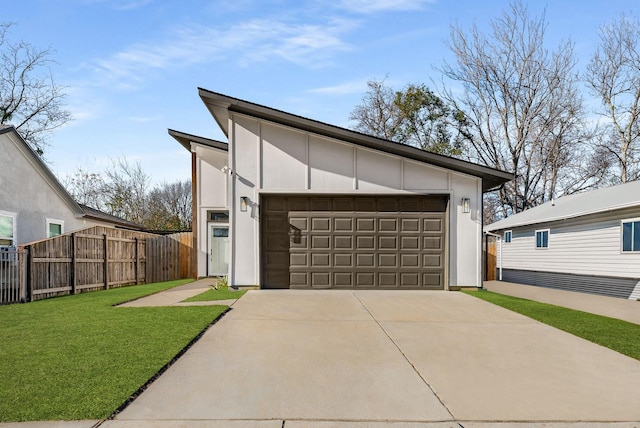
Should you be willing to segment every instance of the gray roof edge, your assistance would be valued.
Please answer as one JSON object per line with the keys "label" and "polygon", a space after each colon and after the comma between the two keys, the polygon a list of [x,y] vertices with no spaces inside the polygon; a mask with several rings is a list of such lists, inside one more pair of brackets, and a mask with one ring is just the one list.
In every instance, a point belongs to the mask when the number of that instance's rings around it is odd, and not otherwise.
{"label": "gray roof edge", "polygon": [[193,142],[222,150],[228,151],[228,144],[224,142],[195,135],[175,130],[169,128],[167,133],[171,136],[190,152],[191,150],[190,143]]}
{"label": "gray roof edge", "polygon": [[53,172],[49,168],[44,161],[30,146],[23,138],[15,127],[10,125],[0,129],[0,135],[8,133],[12,133],[16,136],[28,155],[33,161],[36,166],[58,193],[68,204],[76,214],[81,215],[85,213],[79,205],[60,182]]}
{"label": "gray roof edge", "polygon": [[512,217],[509,217],[486,226],[482,229],[489,232],[499,230],[508,230],[514,228],[526,226],[530,225],[534,225],[572,219],[605,212],[614,211],[640,206],[640,203],[636,202],[630,202],[632,203],[621,204],[573,213],[570,214],[531,220],[532,221],[520,221],[520,222],[503,226],[499,224],[499,223]]}
{"label": "gray roof edge", "polygon": [[200,96],[206,104],[206,100],[211,100],[215,103],[232,111],[249,115],[274,122],[299,128],[312,132],[350,142],[362,146],[402,156],[411,159],[454,170],[474,176],[482,178],[488,182],[483,183],[483,189],[487,191],[513,179],[514,175],[508,172],[447,156],[425,151],[408,145],[376,137],[304,117],[218,93],[202,88],[198,88]]}
{"label": "gray roof edge", "polygon": [[116,225],[124,228],[138,230],[143,231],[144,227],[141,225],[104,212],[95,208],[82,204],[78,204],[82,209],[84,213],[84,216]]}

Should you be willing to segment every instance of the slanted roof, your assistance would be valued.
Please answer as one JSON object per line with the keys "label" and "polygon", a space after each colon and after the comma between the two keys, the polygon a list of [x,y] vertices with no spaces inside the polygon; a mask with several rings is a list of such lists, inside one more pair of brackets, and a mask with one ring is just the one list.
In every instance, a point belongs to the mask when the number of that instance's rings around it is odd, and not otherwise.
{"label": "slanted roof", "polygon": [[54,190],[77,216],[82,216],[84,213],[82,209],[46,165],[42,159],[29,145],[21,136],[15,127],[11,126],[6,126],[0,129],[0,135],[5,134],[11,134],[10,138],[18,147],[37,171],[41,174]]}
{"label": "slanted roof", "polygon": [[228,151],[228,144],[220,141],[206,138],[182,132],[170,129],[168,129],[168,133],[175,139],[184,147],[189,151],[191,151],[191,143],[193,142],[226,151]]}
{"label": "slanted roof", "polygon": [[143,226],[108,214],[85,205],[78,204],[40,157],[19,134],[15,127],[11,126],[0,126],[0,135],[9,133],[13,136],[12,140],[24,154],[37,171],[47,180],[54,190],[65,202],[71,209],[77,217],[92,219],[112,224],[118,227],[136,230],[144,230]]}
{"label": "slanted roof", "polygon": [[568,219],[615,210],[633,207],[640,207],[640,180],[578,194],[568,195],[527,210],[486,226],[485,231],[491,231],[502,230],[521,226],[538,224]]}
{"label": "slanted roof", "polygon": [[108,214],[96,209],[83,204],[79,204],[82,209],[84,213],[84,217],[87,218],[110,223],[124,229],[129,229],[138,231],[142,231],[145,229],[142,225]]}
{"label": "slanted roof", "polygon": [[478,177],[483,178],[483,191],[489,191],[513,179],[513,174],[451,157],[425,151],[415,147],[372,136],[303,117],[200,88],[199,95],[222,130],[228,136],[228,121],[230,112],[235,112],[329,137],[348,142],[361,146],[381,151]]}

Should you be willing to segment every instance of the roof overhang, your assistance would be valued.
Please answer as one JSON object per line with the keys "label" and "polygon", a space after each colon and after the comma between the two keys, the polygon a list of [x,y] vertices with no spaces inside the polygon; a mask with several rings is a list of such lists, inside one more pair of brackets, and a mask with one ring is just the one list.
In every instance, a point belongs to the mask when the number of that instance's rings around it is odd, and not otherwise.
{"label": "roof overhang", "polygon": [[513,174],[470,162],[426,151],[407,145],[375,137],[271,108],[235,98],[201,88],[199,88],[199,95],[207,108],[225,134],[229,135],[228,125],[231,113],[238,113],[328,137],[333,138],[372,149],[377,150],[433,165],[482,178],[484,193],[500,186],[514,178]]}
{"label": "roof overhang", "polygon": [[191,143],[195,143],[206,146],[214,148],[219,150],[228,151],[228,144],[220,141],[206,138],[182,132],[171,129],[168,129],[168,134],[175,139],[186,149],[191,152],[192,151],[192,147]]}

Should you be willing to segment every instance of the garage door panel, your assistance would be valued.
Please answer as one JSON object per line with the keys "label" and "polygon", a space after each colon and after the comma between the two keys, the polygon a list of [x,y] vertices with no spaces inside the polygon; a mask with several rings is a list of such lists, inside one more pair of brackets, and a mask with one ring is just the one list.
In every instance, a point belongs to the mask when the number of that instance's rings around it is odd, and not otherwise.
{"label": "garage door panel", "polygon": [[396,254],[378,254],[378,267],[383,268],[397,268],[398,266],[398,255]]}
{"label": "garage door panel", "polygon": [[371,217],[365,217],[361,218],[356,218],[356,231],[359,232],[375,232],[376,230],[375,226],[376,224],[375,218]]}
{"label": "garage door panel", "polygon": [[311,218],[311,232],[330,232],[331,230],[331,219],[329,218]]}
{"label": "garage door panel", "polygon": [[400,231],[403,232],[413,233],[421,231],[420,230],[420,219],[416,218],[402,218],[400,221]]}
{"label": "garage door panel", "polygon": [[[419,288],[440,289],[444,288],[445,272],[444,241],[446,226],[446,199],[439,197],[391,196],[278,196],[271,202],[271,196],[266,196],[263,207],[271,207],[275,210],[264,209],[261,222],[263,248],[262,252],[263,280],[265,288],[401,288],[414,289]],[[425,207],[441,210],[434,212],[423,212]]]}
{"label": "garage door panel", "polygon": [[439,236],[424,236],[422,242],[423,240],[423,244],[422,249],[425,250],[442,250],[442,238]]}
{"label": "garage door panel", "polygon": [[422,257],[422,267],[429,268],[441,268],[443,267],[442,260],[443,258],[441,254],[423,254]]}
{"label": "garage door panel", "polygon": [[400,257],[400,262],[402,267],[405,268],[415,268],[420,267],[420,255],[416,253],[417,254],[401,254]]}
{"label": "garage door panel", "polygon": [[333,244],[333,248],[340,251],[347,250],[352,250],[354,249],[353,245],[354,237],[350,235],[336,235],[332,237],[334,241]]}
{"label": "garage door panel", "polygon": [[331,257],[329,253],[312,253],[311,256],[311,268],[327,268],[331,266],[330,263],[330,259]]}
{"label": "garage door panel", "polygon": [[361,288],[370,288],[374,287],[375,283],[375,273],[371,271],[372,272],[356,272],[356,287]]}
{"label": "garage door panel", "polygon": [[371,253],[357,253],[356,255],[355,253],[356,262],[356,266],[359,268],[368,268],[375,267],[375,254]]}
{"label": "garage door panel", "polygon": [[290,256],[290,264],[291,268],[300,267],[307,267],[309,266],[308,262],[309,258],[307,253],[305,252],[300,252],[296,253],[291,253]]}
{"label": "garage door panel", "polygon": [[329,249],[331,245],[331,237],[328,235],[324,235],[320,236],[311,236],[311,250],[325,249]]}
{"label": "garage door panel", "polygon": [[426,288],[441,289],[441,286],[443,278],[441,273],[422,273],[423,285]]}
{"label": "garage door panel", "polygon": [[400,287],[406,287],[415,288],[420,287],[420,272],[404,272],[400,274]]}
{"label": "garage door panel", "polygon": [[336,232],[353,232],[354,223],[354,219],[352,218],[337,217],[332,221],[334,221],[334,225],[333,230]]}
{"label": "garage door panel", "polygon": [[392,287],[394,288],[398,286],[398,276],[397,272],[378,272],[378,283],[380,287]]}
{"label": "garage door panel", "polygon": [[397,251],[398,249],[398,237],[396,236],[378,236],[378,249],[383,250],[390,250]]}
{"label": "garage door panel", "polygon": [[343,254],[339,253],[334,255],[334,259],[333,266],[336,268],[354,268],[354,254],[348,253]]}
{"label": "garage door panel", "polygon": [[330,280],[331,275],[330,272],[310,272],[311,280],[311,287],[316,288],[330,288],[331,281]]}
{"label": "garage door panel", "polygon": [[423,232],[432,232],[441,233],[442,231],[442,226],[443,222],[442,219],[423,219]]}
{"label": "garage door panel", "polygon": [[383,217],[378,219],[378,232],[397,232],[398,230],[398,219],[396,218],[387,218]]}
{"label": "garage door panel", "polygon": [[335,272],[333,275],[333,286],[337,288],[352,288],[355,286],[354,279],[354,272]]}
{"label": "garage door panel", "polygon": [[419,250],[420,248],[420,237],[416,235],[417,236],[401,236],[400,239],[400,249],[403,250]]}

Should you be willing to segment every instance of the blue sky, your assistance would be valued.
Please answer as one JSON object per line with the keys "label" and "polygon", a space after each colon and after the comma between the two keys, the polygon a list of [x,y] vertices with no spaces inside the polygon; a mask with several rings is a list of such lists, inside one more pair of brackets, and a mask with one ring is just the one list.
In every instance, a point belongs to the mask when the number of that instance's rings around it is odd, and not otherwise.
{"label": "blue sky", "polygon": [[[11,41],[25,40],[40,48],[52,47],[57,63],[51,68],[57,82],[67,87],[66,107],[72,112],[75,120],[56,132],[45,155],[52,169],[61,176],[72,173],[79,166],[92,172],[102,172],[112,158],[125,157],[131,162],[139,161],[156,182],[190,179],[190,155],[167,134],[167,128],[221,140],[225,138],[196,94],[200,87],[340,126],[349,127],[348,115],[365,93],[367,80],[387,78],[387,82],[398,89],[409,83],[425,83],[433,88],[432,79],[440,80],[435,67],[452,58],[446,46],[451,23],[468,29],[474,22],[485,29],[489,19],[500,15],[510,2],[501,0],[295,0],[184,0],[20,0],[3,9],[0,22],[14,22],[10,36]],[[573,40],[581,69],[586,64],[597,39],[597,28],[625,13],[636,15],[637,0],[552,0],[550,2],[528,1],[530,14],[538,15],[546,8],[548,46],[553,49],[563,38]]]}

